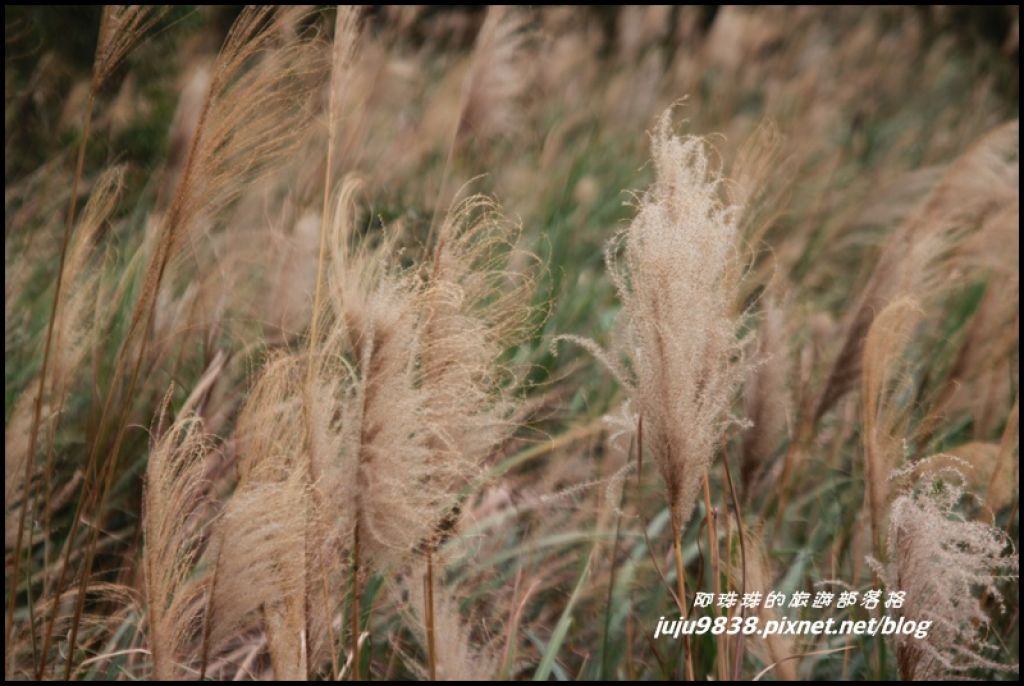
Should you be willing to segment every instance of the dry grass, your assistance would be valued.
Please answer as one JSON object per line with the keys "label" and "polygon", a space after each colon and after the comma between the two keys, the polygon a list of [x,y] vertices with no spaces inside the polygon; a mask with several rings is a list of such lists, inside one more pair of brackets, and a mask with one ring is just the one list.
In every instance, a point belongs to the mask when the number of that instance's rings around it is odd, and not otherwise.
{"label": "dry grass", "polygon": [[[1008,558],[1006,551],[1012,544],[1001,530],[982,522],[966,520],[954,510],[963,496],[955,469],[946,468],[942,481],[934,475],[924,478],[895,500],[892,507],[888,549],[889,564],[879,572],[889,586],[907,590],[907,600],[900,614],[905,617],[932,623],[932,630],[926,640],[901,637],[895,642],[900,676],[906,680],[931,680],[957,678],[976,668],[1014,672],[1018,666],[1001,663],[986,656],[990,651],[987,635],[989,620],[985,604],[1005,608],[998,584],[1002,579],[1015,577],[1018,572],[1017,557]],[[977,588],[983,591],[983,601],[974,597]]]}
{"label": "dry grass", "polygon": [[[5,296],[5,677],[83,679],[860,679],[1007,678],[1018,670],[1019,162],[1017,10],[974,8],[409,8],[110,8],[13,8],[6,13]],[[736,620],[897,618],[933,622],[929,636],[652,636],[660,617]],[[695,608],[696,592],[791,593],[829,588],[907,592],[903,608]]]}

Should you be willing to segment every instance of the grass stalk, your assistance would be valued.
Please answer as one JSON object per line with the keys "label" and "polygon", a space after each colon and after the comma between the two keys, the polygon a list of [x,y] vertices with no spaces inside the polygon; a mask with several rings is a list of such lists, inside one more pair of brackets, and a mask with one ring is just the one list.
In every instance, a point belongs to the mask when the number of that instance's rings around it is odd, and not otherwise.
{"label": "grass stalk", "polygon": [[433,556],[431,548],[429,545],[426,552],[426,571],[424,579],[425,589],[425,611],[429,677],[431,681],[437,680],[437,662],[436,653],[434,587]]}
{"label": "grass stalk", "polygon": [[[99,518],[105,504],[117,465],[128,413],[130,409],[129,399],[133,398],[142,363],[148,349],[146,332],[151,328],[159,293],[171,255],[170,241],[166,239],[158,243],[154,260],[158,265],[153,283],[145,285],[132,315],[128,330],[117,354],[114,376],[108,388],[87,463],[82,486],[83,490],[68,538],[69,543],[54,597],[54,605],[44,640],[43,662],[50,644],[57,608],[66,580],[69,561],[70,543],[76,536],[84,505],[96,502],[90,488],[90,476],[95,469],[115,393],[123,375],[125,358],[136,335],[142,335],[130,377],[113,444],[109,454],[95,516]],[[165,223],[171,233],[177,226],[185,200],[181,189],[189,185],[202,132],[209,113],[213,95],[211,83],[191,144],[184,174]],[[97,522],[88,546],[79,586],[79,596],[71,627],[65,678],[70,678],[81,615],[84,605],[84,596],[93,560],[95,544],[101,528]],[[45,670],[41,663],[37,677],[41,679]]]}
{"label": "grass stalk", "polygon": [[[725,443],[723,446],[723,464],[739,535],[738,540],[741,558],[741,574],[740,593],[741,597],[746,594],[746,583],[747,561],[745,542],[745,533],[743,529],[743,520],[740,503],[729,465],[728,454]],[[741,632],[737,642],[737,648],[733,657],[733,670],[732,679],[739,680],[742,662],[744,638]],[[741,608],[741,618],[745,617],[745,610]],[[731,546],[726,550],[731,550]]]}
{"label": "grass stalk", "polygon": [[[95,85],[90,89],[83,120],[82,136],[79,142],[75,171],[72,182],[71,194],[59,257],[57,276],[44,345],[42,362],[34,405],[24,475],[25,493],[19,515],[12,567],[5,630],[5,645],[11,646],[21,556],[27,513],[31,501],[33,465],[37,445],[42,406],[51,354],[54,328],[61,297],[67,252],[74,226],[79,188],[84,168],[85,154],[90,133],[96,97]],[[5,652],[5,675],[9,675],[11,651]],[[29,552],[27,563],[27,576],[31,579],[31,553]],[[48,473],[46,478],[49,483],[53,475]],[[31,631],[34,638],[34,623]],[[45,653],[41,660],[45,660]]]}
{"label": "grass stalk", "polygon": [[[682,528],[678,517],[673,513],[672,518],[673,548],[676,571],[677,595],[681,617],[685,619],[688,615],[686,596],[685,569],[682,552]],[[695,679],[691,647],[688,637],[684,637],[686,679],[691,681]]]}
{"label": "grass stalk", "polygon": [[[711,564],[711,573],[715,597],[719,597],[721,590],[719,551],[717,534],[716,519],[712,506],[708,474],[706,472],[703,480],[703,491],[706,513],[707,531]],[[723,634],[716,648],[717,680],[726,680],[728,672],[726,647],[728,643],[728,638]],[[715,613],[717,617],[718,613],[716,607]]]}
{"label": "grass stalk", "polygon": [[360,571],[360,526],[357,519],[353,534],[352,567],[352,588],[350,624],[352,659],[352,666],[351,679],[357,681],[361,680],[360,647],[360,585],[359,581]]}

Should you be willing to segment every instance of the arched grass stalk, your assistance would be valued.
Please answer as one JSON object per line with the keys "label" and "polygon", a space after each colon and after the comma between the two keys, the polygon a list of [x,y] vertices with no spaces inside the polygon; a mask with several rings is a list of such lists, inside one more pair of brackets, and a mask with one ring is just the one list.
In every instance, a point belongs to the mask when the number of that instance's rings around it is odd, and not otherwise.
{"label": "arched grass stalk", "polygon": [[[71,542],[77,535],[82,511],[93,511],[95,517],[102,514],[115,475],[131,406],[127,399],[115,414],[115,399],[124,382],[123,397],[131,400],[146,356],[148,338],[159,294],[173,259],[180,251],[199,216],[215,216],[236,198],[243,182],[263,170],[297,142],[308,114],[302,104],[310,92],[312,70],[307,43],[298,35],[273,51],[276,32],[275,9],[247,7],[234,23],[219,54],[179,186],[161,224],[148,259],[141,290],[130,315],[128,329],[117,354],[114,369],[85,468],[82,493],[72,525],[55,593],[55,603],[44,638],[43,660],[38,676],[42,676],[56,616],[56,601],[61,597],[70,569]],[[71,678],[78,632],[100,527],[91,529],[81,572],[64,678]],[[105,464],[99,465],[100,451],[112,430],[113,438]],[[273,52],[274,56],[253,67],[254,58]],[[255,117],[249,105],[257,100],[263,103]]]}
{"label": "arched grass stalk", "polygon": [[[53,334],[64,286],[66,260],[75,222],[80,183],[84,172],[86,150],[91,133],[95,106],[100,89],[138,40],[160,19],[167,9],[139,6],[104,6],[102,13],[88,94],[84,111],[68,208],[58,261],[56,281],[46,333],[30,432],[25,470],[25,495],[19,518],[17,538],[11,576],[11,585],[5,631],[5,646],[10,644],[26,513],[31,505],[31,483],[41,415],[53,341]],[[40,659],[40,672],[46,659],[45,648]],[[9,655],[5,660],[5,674],[10,669]],[[48,466],[46,478],[47,484],[52,481]]]}

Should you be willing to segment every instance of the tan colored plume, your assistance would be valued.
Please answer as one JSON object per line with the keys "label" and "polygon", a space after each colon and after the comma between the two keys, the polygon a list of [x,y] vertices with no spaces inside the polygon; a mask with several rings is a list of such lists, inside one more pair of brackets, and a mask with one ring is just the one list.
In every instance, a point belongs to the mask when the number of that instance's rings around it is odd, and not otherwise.
{"label": "tan colored plume", "polygon": [[202,611],[207,589],[206,578],[196,576],[195,568],[205,535],[205,523],[201,520],[207,487],[203,477],[204,460],[210,448],[203,434],[200,420],[194,416],[185,416],[176,421],[159,436],[148,457],[143,501],[143,530],[144,534],[143,561],[145,601],[148,614],[148,641],[154,667],[154,676],[160,680],[184,679],[190,673],[182,667],[196,654],[194,647],[196,638],[201,632]]}
{"label": "tan colored plume", "polygon": [[[741,560],[737,560],[731,571],[733,587],[742,589],[744,593],[761,593],[762,597],[774,590],[774,578],[762,538],[756,533],[748,531],[744,534],[745,550]],[[756,637],[750,644],[751,652],[767,666],[771,666],[773,672],[778,680],[791,681],[798,679],[798,661],[795,657],[797,653],[794,639],[790,636],[775,634],[767,637]],[[755,612],[762,626],[767,622],[778,619],[777,611],[762,604]]]}
{"label": "tan colored plume", "polygon": [[623,305],[618,338],[612,351],[606,352],[587,339],[566,336],[589,349],[604,362],[628,392],[643,423],[643,445],[653,457],[667,487],[674,526],[681,530],[691,515],[702,479],[726,427],[734,420],[729,412],[747,368],[739,332],[742,315],[735,310],[744,269],[737,219],[740,208],[725,205],[720,198],[721,174],[714,168],[710,151],[703,138],[671,134],[671,109],[662,115],[651,138],[656,181],[640,198],[632,223],[609,243],[606,250],[608,267]]}
{"label": "tan colored plume", "polygon": [[924,312],[913,298],[902,297],[889,304],[873,321],[864,344],[862,392],[863,396],[863,422],[862,435],[865,453],[865,506],[869,510],[875,554],[881,554],[885,515],[889,504],[889,475],[898,467],[902,452],[902,443],[906,436],[904,429],[909,408],[899,406],[900,395],[907,396],[907,378],[901,371],[899,362]]}
{"label": "tan colored plume", "polygon": [[[493,645],[475,636],[474,625],[461,614],[458,594],[447,588],[435,589],[434,612],[434,630],[438,637],[436,674],[437,680],[488,681],[496,678],[499,664],[499,657]],[[411,617],[410,623],[420,644],[426,646],[428,629],[424,615],[424,586],[411,580],[403,589],[408,598],[408,610]],[[428,676],[424,670],[423,678]]]}
{"label": "tan colored plume", "polygon": [[488,7],[486,16],[477,38],[468,73],[462,85],[461,108],[459,113],[458,136],[472,135],[481,138],[508,134],[513,131],[520,116],[518,111],[530,81],[530,54],[528,49],[530,37],[527,28],[527,16],[524,10],[506,6],[497,5]]}
{"label": "tan colored plume", "polygon": [[[999,529],[982,522],[965,520],[956,508],[964,495],[961,476],[953,468],[924,476],[893,501],[889,517],[886,565],[870,561],[889,590],[906,592],[905,601],[898,614],[908,620],[930,623],[927,636],[901,635],[895,638],[898,668],[902,679],[915,681],[965,678],[976,668],[1005,672],[1017,672],[1018,666],[996,662],[988,657],[990,618],[985,606],[1002,608],[1001,581],[1016,578],[1019,568],[1019,560],[1008,537]],[[978,596],[983,592],[991,602],[984,604]]]}
{"label": "tan colored plume", "polygon": [[951,164],[945,174],[917,208],[896,230],[883,249],[875,267],[845,323],[844,343],[833,364],[815,411],[815,418],[820,418],[854,385],[861,372],[864,338],[874,317],[886,304],[899,295],[909,295],[924,303],[963,280],[964,275],[977,270],[978,260],[962,250],[963,245],[972,245],[971,236],[991,225],[993,231],[1007,225],[1005,221],[990,222],[992,215],[1004,216],[1005,208],[1019,207],[1019,162],[1015,153],[1019,148],[1019,124],[1015,120],[991,131]]}

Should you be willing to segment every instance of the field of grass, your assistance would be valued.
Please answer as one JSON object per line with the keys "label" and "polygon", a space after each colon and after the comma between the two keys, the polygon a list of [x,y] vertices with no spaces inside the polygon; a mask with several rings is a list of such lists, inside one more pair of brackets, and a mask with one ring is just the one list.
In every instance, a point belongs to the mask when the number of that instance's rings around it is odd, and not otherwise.
{"label": "field of grass", "polygon": [[[5,8],[5,678],[19,679],[927,680],[953,678],[1013,679],[1019,671],[1019,12],[1018,8],[544,7],[23,7]],[[929,627],[920,635],[658,631],[684,617],[700,626],[899,619]],[[797,606],[794,597],[854,592],[856,603]],[[872,591],[901,595],[899,606],[865,604]],[[730,592],[755,604],[716,602]]]}

